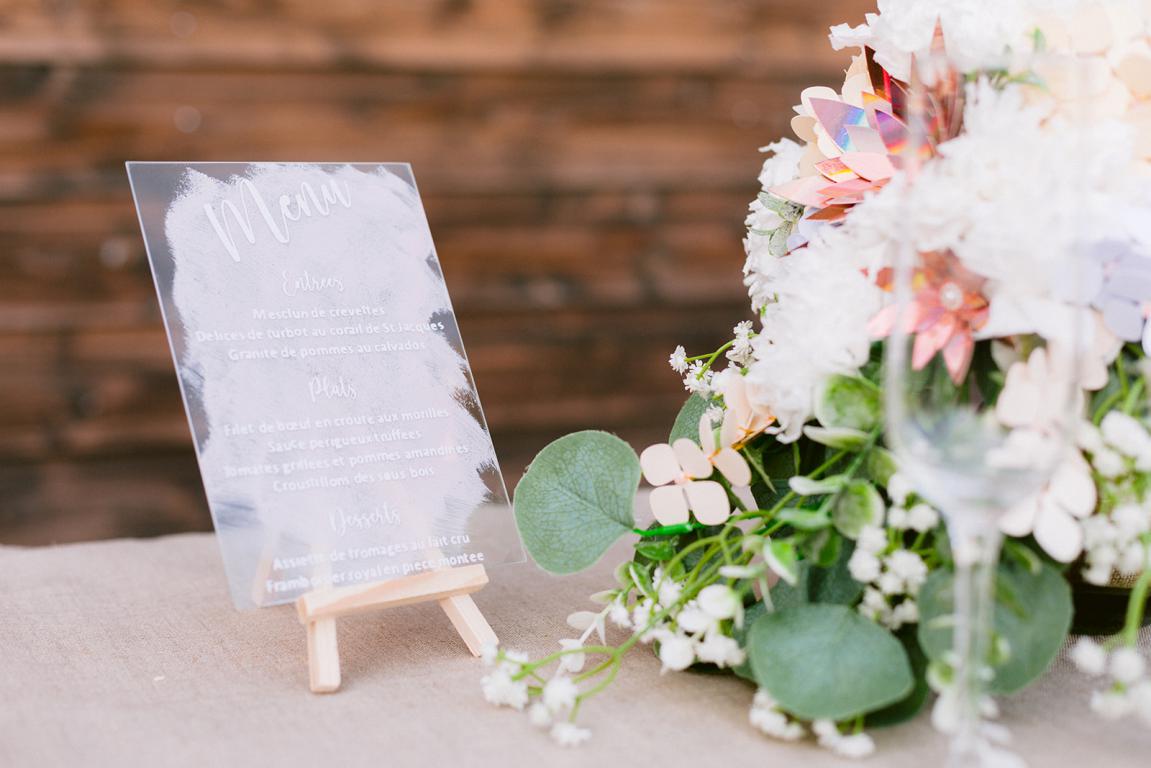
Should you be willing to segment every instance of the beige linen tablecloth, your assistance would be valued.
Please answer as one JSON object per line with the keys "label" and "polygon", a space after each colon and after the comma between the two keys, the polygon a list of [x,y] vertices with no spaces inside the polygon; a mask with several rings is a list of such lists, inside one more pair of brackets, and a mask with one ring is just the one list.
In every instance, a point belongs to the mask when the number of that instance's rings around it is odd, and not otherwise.
{"label": "beige linen tablecloth", "polygon": [[[782,745],[759,735],[746,724],[752,690],[736,679],[695,674],[661,674],[646,648],[634,653],[614,687],[586,705],[582,722],[595,731],[592,741],[578,750],[561,750],[517,712],[488,706],[479,690],[482,663],[468,655],[437,605],[421,605],[342,620],[340,630],[345,685],[338,694],[319,696],[308,693],[303,631],[290,606],[240,614],[229,603],[219,556],[211,535],[184,535],[145,541],[123,540],[40,549],[0,548],[0,766],[519,766],[524,765],[817,766],[846,764],[812,745]],[[1151,730],[1132,720],[1107,724],[1088,713],[1088,682],[1061,659],[1042,683],[1003,703],[1003,717],[1031,766],[1151,766]],[[477,601],[506,645],[535,654],[550,652],[568,631],[563,620],[570,611],[590,607],[585,596],[611,584],[607,563],[587,575],[553,578],[528,565],[499,568]],[[880,752],[866,765],[917,766],[941,764],[944,744],[923,716],[912,724],[876,733]]]}

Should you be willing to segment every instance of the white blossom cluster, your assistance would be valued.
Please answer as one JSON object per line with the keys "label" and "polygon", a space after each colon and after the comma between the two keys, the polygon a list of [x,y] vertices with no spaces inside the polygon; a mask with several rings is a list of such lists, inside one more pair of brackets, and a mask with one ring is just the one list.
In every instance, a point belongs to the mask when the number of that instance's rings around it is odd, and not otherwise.
{"label": "white blossom cluster", "polygon": [[1148,675],[1147,664],[1141,653],[1135,647],[1123,646],[1110,652],[1090,638],[1080,638],[1072,648],[1070,654],[1072,662],[1087,675],[1107,681],[1107,687],[1092,693],[1091,706],[1096,713],[1107,719],[1117,719],[1130,715],[1136,715],[1151,726],[1151,679]]}
{"label": "white blossom cluster", "polygon": [[[920,555],[901,545],[903,533],[910,530],[925,535],[940,523],[939,514],[927,504],[919,501],[906,510],[903,505],[911,499],[905,483],[898,474],[892,477],[888,489],[896,503],[886,512],[886,528],[878,525],[865,527],[856,541],[856,547],[848,563],[848,569],[854,579],[866,585],[859,609],[860,613],[894,631],[905,625],[919,622],[917,596],[928,575],[928,568]],[[889,535],[889,531],[896,532],[896,536]]]}
{"label": "white blossom cluster", "polygon": [[[714,664],[722,668],[736,667],[744,662],[745,654],[739,643],[724,631],[724,621],[742,625],[743,611],[742,601],[730,587],[718,583],[707,586],[693,598],[681,604],[683,585],[656,569],[653,575],[653,583],[656,587],[655,599],[645,596],[636,602],[625,625],[636,631],[642,631],[641,641],[646,643],[657,642],[663,671],[681,671],[698,662]],[[619,610],[613,620],[618,622],[624,619],[624,614]]]}
{"label": "white blossom cluster", "polygon": [[1101,488],[1114,505],[1108,514],[1095,514],[1078,521],[1083,530],[1086,564],[1082,577],[1092,584],[1107,585],[1117,571],[1121,576],[1134,577],[1148,568],[1151,551],[1151,499],[1145,499],[1137,486],[1147,487],[1151,471],[1151,434],[1141,422],[1119,411],[1112,411],[1105,416],[1098,430],[1087,425],[1079,431],[1080,445],[1087,455],[1094,470],[1102,479]]}
{"label": "white blossom cluster", "polygon": [[[809,733],[802,723],[794,719],[780,709],[778,704],[766,690],[760,689],[755,694],[749,713],[749,722],[754,728],[771,737],[782,741],[793,742],[803,738]],[[843,734],[832,720],[816,720],[811,723],[811,732],[816,738],[817,743],[840,757],[857,759],[871,756],[875,751],[875,745],[870,736],[862,732],[850,734]]]}

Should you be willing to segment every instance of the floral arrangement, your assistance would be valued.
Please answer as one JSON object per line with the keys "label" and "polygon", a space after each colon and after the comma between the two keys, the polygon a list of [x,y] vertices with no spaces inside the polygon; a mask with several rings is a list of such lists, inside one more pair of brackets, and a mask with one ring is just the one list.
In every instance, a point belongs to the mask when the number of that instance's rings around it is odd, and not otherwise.
{"label": "floral arrangement", "polygon": [[[1085,389],[1077,445],[1045,488],[1001,520],[1007,539],[997,574],[992,693],[1011,694],[1043,675],[1066,641],[1072,621],[1071,582],[1134,584],[1124,627],[1105,644],[1079,639],[1071,657],[1100,683],[1091,706],[1104,717],[1138,716],[1151,724],[1151,681],[1135,645],[1151,583],[1151,437],[1148,390],[1151,376],[1151,8],[1135,0],[882,0],[861,26],[832,28],[831,45],[854,51],[842,88],[812,87],[803,92],[791,124],[796,137],[770,144],[749,218],[744,279],[758,323],[739,322],[730,343],[698,357],[676,348],[669,361],[691,393],[666,442],[636,453],[614,435],[587,431],[562,438],[541,451],[515,490],[515,514],[525,545],[539,567],[560,575],[590,568],[621,536],[634,538],[634,555],[615,570],[616,584],[591,598],[598,607],[569,617],[575,634],[549,656],[533,660],[506,649],[491,648],[482,690],[491,702],[521,710],[563,745],[578,744],[590,735],[577,721],[585,703],[608,688],[628,651],[648,645],[668,672],[710,665],[749,680],[750,725],[779,740],[811,739],[843,756],[865,756],[875,749],[867,730],[907,721],[938,692],[933,718],[942,729],[948,725],[952,556],[940,513],[914,492],[885,444],[879,360],[893,320],[887,287],[896,231],[908,232],[921,251],[952,260],[949,281],[934,280],[930,264],[917,282],[916,363],[939,365],[955,382],[974,374],[996,384],[996,417],[1010,427],[1042,419],[1043,392],[1061,372],[1053,351],[1068,327],[1090,327],[1093,341],[1076,377]],[[1004,70],[1000,61],[1044,49],[1076,55],[1090,71],[1089,173],[1076,197],[1090,246],[1088,279],[1069,281],[1055,255],[1069,251],[1048,196],[1077,150],[1067,126],[1068,99],[1043,72]],[[915,210],[900,205],[907,86],[912,59],[942,45],[966,74],[960,106],[943,120],[952,128],[917,177]],[[647,481],[654,522],[639,526],[633,512],[641,477]],[[1046,350],[1016,343],[1027,335],[1047,340]]]}

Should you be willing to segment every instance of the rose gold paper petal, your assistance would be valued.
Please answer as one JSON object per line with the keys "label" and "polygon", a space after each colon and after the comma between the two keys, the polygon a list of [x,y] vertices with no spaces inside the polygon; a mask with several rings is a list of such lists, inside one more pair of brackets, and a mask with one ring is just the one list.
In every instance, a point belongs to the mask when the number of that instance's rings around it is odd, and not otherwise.
{"label": "rose gold paper petal", "polygon": [[907,128],[898,119],[883,113],[876,113],[877,129],[889,154],[899,154],[905,151],[908,141]]}
{"label": "rose gold paper petal", "polygon": [[840,162],[858,176],[871,181],[886,180],[891,178],[895,173],[895,169],[886,154],[878,154],[849,152],[840,157]]}
{"label": "rose gold paper petal", "polygon": [[691,482],[682,487],[687,496],[688,502],[697,520],[706,525],[718,525],[724,523],[729,517],[731,512],[725,489],[719,483],[712,481]]}
{"label": "rose gold paper petal", "polygon": [[751,470],[747,462],[742,455],[730,447],[724,447],[713,459],[714,465],[729,482],[732,486],[743,487],[750,485],[751,481]]}
{"label": "rose gold paper petal", "polygon": [[681,438],[672,445],[676,458],[684,473],[689,477],[699,479],[709,477],[712,473],[713,469],[705,454],[695,442],[687,438]]}
{"label": "rose gold paper petal", "polygon": [[679,525],[689,522],[689,512],[688,503],[683,490],[684,486],[672,485],[658,487],[652,490],[649,499],[649,505],[657,522],[663,525]]}
{"label": "rose gold paper petal", "polygon": [[966,374],[973,356],[974,348],[974,342],[972,336],[965,332],[953,336],[943,349],[944,361],[953,382],[957,385],[961,383]]}
{"label": "rose gold paper petal", "polygon": [[663,486],[681,477],[682,470],[672,447],[665,443],[651,445],[640,454],[640,463],[643,474],[648,483],[655,486]]}
{"label": "rose gold paper petal", "polygon": [[855,149],[846,128],[853,125],[858,126],[866,126],[866,115],[864,110],[839,101],[829,99],[813,98],[810,103],[817,120],[835,144],[842,150],[846,151]]}
{"label": "rose gold paper petal", "polygon": [[818,194],[818,190],[826,185],[826,180],[821,176],[813,176],[799,179],[771,188],[771,194],[804,206],[823,207],[824,197]]}
{"label": "rose gold paper petal", "polygon": [[842,162],[837,158],[832,158],[821,162],[816,165],[817,170],[828,180],[834,182],[841,182],[859,178],[856,174]]}
{"label": "rose gold paper petal", "polygon": [[875,128],[859,126],[848,126],[847,130],[856,151],[886,155],[888,150],[879,132]]}

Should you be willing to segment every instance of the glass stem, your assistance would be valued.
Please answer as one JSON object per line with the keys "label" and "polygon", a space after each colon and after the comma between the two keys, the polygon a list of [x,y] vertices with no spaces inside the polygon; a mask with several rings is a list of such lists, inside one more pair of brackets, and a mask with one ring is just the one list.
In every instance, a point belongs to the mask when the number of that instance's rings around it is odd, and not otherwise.
{"label": "glass stem", "polygon": [[994,523],[976,530],[957,530],[951,534],[955,561],[954,604],[955,611],[954,648],[956,656],[955,683],[956,731],[953,738],[951,763],[952,767],[981,765],[984,752],[983,703],[990,675],[989,654],[993,630],[993,614],[995,577],[1002,537]]}

